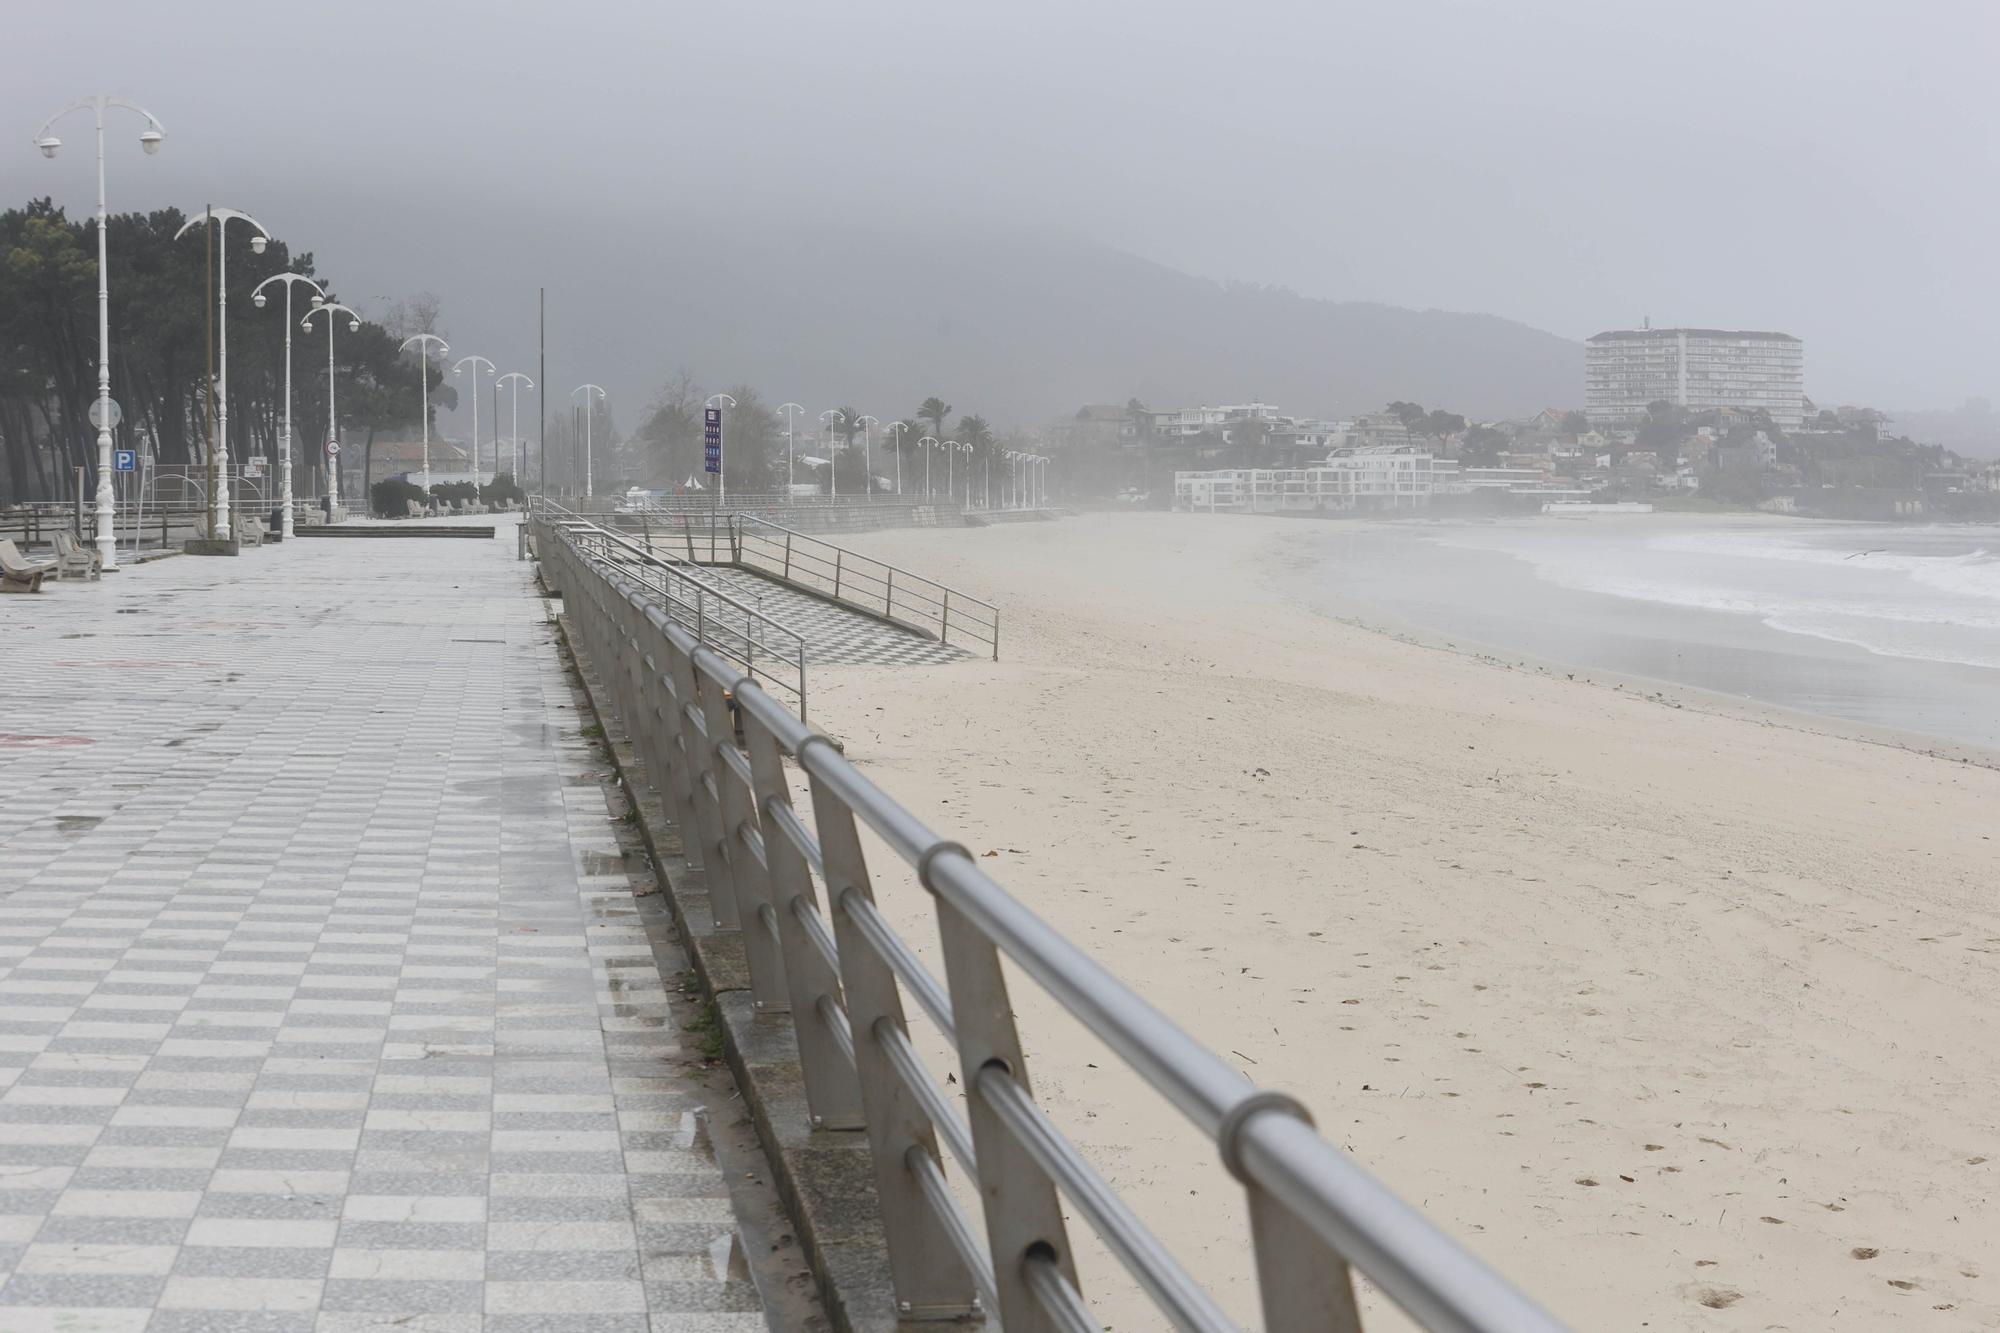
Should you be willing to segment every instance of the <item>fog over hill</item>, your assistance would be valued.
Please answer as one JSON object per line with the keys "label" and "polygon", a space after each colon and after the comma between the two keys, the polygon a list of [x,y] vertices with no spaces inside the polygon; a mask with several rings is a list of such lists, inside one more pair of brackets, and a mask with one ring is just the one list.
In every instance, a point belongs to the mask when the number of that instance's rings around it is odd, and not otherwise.
{"label": "fog over hill", "polygon": [[[709,388],[746,380],[777,400],[795,398],[812,410],[850,402],[888,421],[933,392],[1008,427],[1039,424],[1088,402],[1194,405],[1263,399],[1297,414],[1347,415],[1408,398],[1479,416],[1518,414],[1581,401],[1582,353],[1580,344],[1500,317],[1304,298],[1284,290],[1205,280],[1079,237],[1015,230],[900,231],[786,218],[744,227],[682,221],[647,227],[644,263],[609,274],[589,251],[559,260],[549,280],[551,362],[581,369],[612,390],[617,421],[629,429],[658,385],[683,366]],[[445,291],[448,326],[532,333],[532,301],[523,327],[520,290],[432,272]]]}

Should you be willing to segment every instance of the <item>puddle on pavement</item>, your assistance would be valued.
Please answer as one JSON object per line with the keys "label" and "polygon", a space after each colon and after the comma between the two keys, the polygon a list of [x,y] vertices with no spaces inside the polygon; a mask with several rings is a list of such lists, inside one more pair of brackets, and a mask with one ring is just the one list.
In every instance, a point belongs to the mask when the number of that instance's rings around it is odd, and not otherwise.
{"label": "puddle on pavement", "polygon": [[65,815],[57,815],[55,820],[58,831],[65,834],[75,836],[95,827],[103,822],[103,816]]}

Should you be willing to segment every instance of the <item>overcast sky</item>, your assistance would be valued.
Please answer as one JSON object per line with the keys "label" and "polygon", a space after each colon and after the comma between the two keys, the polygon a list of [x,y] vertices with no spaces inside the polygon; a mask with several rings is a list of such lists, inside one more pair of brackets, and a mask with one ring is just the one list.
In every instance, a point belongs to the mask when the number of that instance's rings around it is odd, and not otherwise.
{"label": "overcast sky", "polygon": [[[767,4],[581,0],[565,5],[369,0],[319,5],[99,0],[11,7],[0,70],[0,125],[16,136],[0,160],[6,203],[48,193],[80,215],[93,205],[88,153],[43,161],[28,140],[47,112],[86,91],[113,91],[144,104],[167,124],[165,151],[148,161],[119,125],[109,162],[113,208],[235,205],[316,254],[349,300],[377,314],[389,299],[427,288],[442,297],[455,346],[532,372],[535,285],[551,284],[552,381],[607,380],[628,426],[660,377],[629,341],[646,225],[669,214],[748,219],[836,210],[851,221],[1067,229],[1198,274],[1279,284],[1307,295],[1494,313],[1572,337],[1652,321],[1786,330],[1807,339],[1810,394],[1912,409],[1996,396],[1996,60],[2000,6],[1986,0],[1859,4],[1833,0],[1679,0],[1645,7],[1588,0],[1495,3],[1020,0],[977,6],[898,0]],[[76,118],[62,132],[83,148],[88,122]]]}

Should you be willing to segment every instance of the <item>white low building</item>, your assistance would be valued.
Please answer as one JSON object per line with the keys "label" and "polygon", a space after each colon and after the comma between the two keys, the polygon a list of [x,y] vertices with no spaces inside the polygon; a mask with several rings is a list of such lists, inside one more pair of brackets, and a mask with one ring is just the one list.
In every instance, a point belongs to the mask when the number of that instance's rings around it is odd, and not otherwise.
{"label": "white low building", "polygon": [[1436,489],[1436,461],[1430,453],[1405,446],[1337,450],[1320,466],[1294,469],[1232,469],[1175,473],[1175,508],[1187,511],[1270,512],[1292,510],[1386,510],[1427,506]]}

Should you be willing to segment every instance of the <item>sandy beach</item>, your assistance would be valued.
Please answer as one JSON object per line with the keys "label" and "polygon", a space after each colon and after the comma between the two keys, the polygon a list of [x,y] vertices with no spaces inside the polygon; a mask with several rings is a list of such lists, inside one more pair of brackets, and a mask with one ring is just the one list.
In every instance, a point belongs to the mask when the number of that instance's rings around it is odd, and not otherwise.
{"label": "sandy beach", "polygon": [[[1001,881],[1255,1080],[1299,1094],[1334,1141],[1578,1328],[1972,1328],[2000,1322],[2000,1202],[2000,771],[1843,736],[1840,726],[1679,692],[1667,701],[1373,632],[1310,610],[1293,585],[1317,524],[1156,513],[853,538],[851,546],[939,577],[1004,608],[1003,660],[912,671],[816,670],[814,714],[887,789],[979,853]],[[1038,1092],[1060,1123],[1238,1317],[1255,1322],[1237,1193],[1206,1145],[1021,979],[1014,990]],[[924,896],[899,877],[880,890],[910,938],[930,945]],[[1113,1296],[1106,1321],[1122,1333],[1161,1326],[1141,1297]],[[1109,1264],[1084,1245],[1085,1290],[1109,1291]]]}

